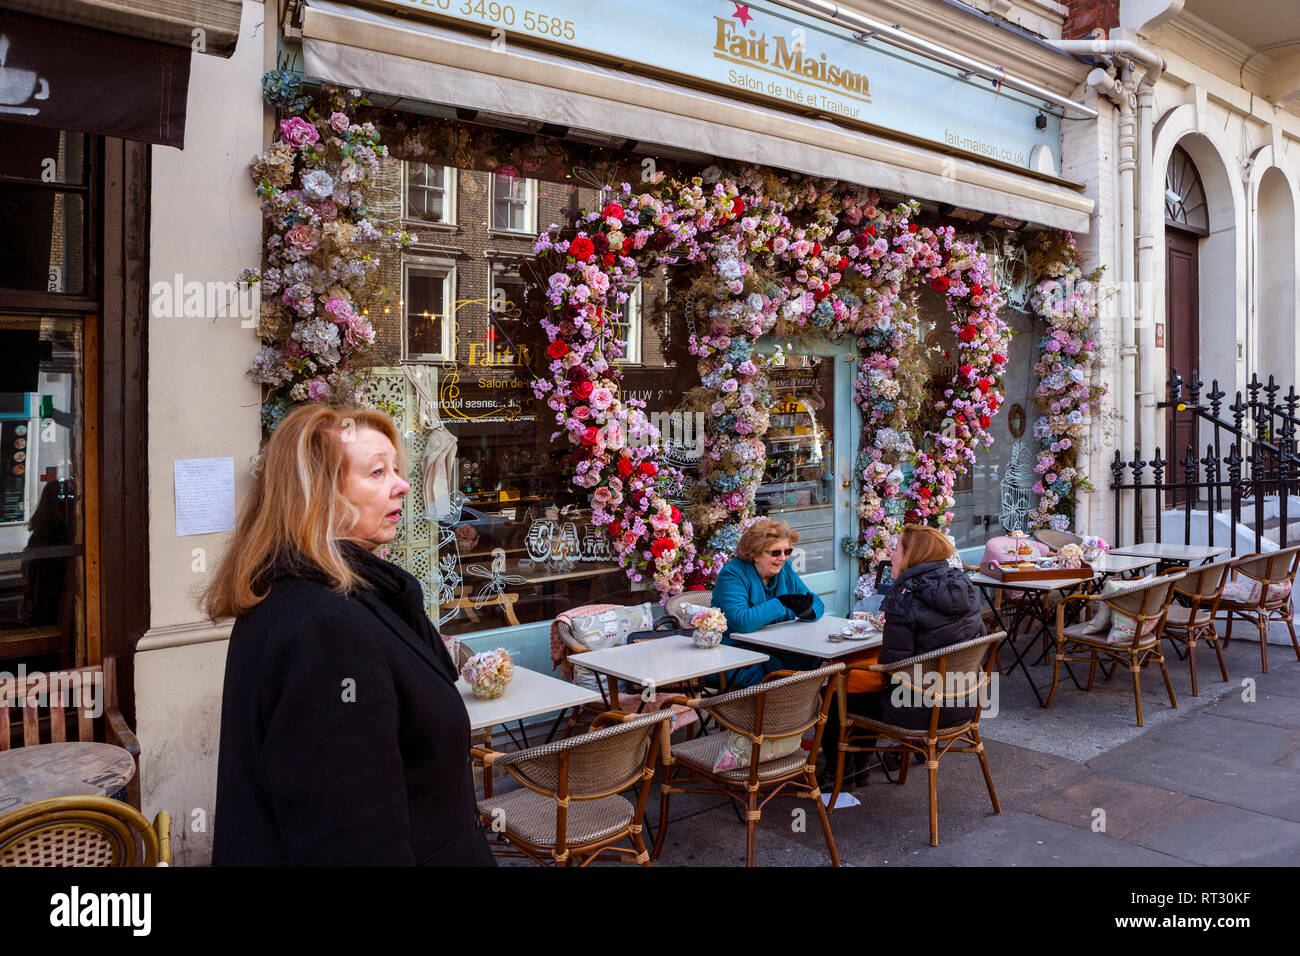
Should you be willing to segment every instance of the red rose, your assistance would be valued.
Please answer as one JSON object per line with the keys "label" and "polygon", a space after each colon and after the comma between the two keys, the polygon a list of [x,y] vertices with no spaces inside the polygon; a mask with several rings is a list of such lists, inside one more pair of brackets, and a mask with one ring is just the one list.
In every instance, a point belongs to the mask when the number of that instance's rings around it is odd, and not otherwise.
{"label": "red rose", "polygon": [[979,390],[985,394],[989,391],[990,385],[989,379],[981,379],[978,383]]}
{"label": "red rose", "polygon": [[815,242],[812,248],[812,256],[816,257],[820,255],[822,250],[821,244],[819,242]]}
{"label": "red rose", "polygon": [[930,489],[925,487],[920,487],[917,491],[918,497],[927,500],[930,498],[932,493]]}
{"label": "red rose", "polygon": [[570,242],[568,253],[580,262],[585,262],[592,256],[595,251],[594,243],[591,240],[584,237],[578,237]]}
{"label": "red rose", "polygon": [[616,260],[616,256],[612,253],[608,253],[604,255],[602,262],[606,268],[614,267]]}
{"label": "red rose", "polygon": [[990,396],[988,400],[988,405],[991,412],[996,412],[999,405],[999,403],[996,396]]}
{"label": "red rose", "polygon": [[868,225],[865,231],[867,235],[873,238],[877,237],[877,231],[875,225]]}
{"label": "red rose", "polygon": [[968,365],[962,365],[959,370],[960,375],[963,377],[969,376],[973,369],[971,365],[967,364]]}
{"label": "red rose", "polygon": [[582,443],[589,446],[596,444],[599,436],[599,430],[594,427],[588,427],[584,432],[581,439]]}
{"label": "red rose", "polygon": [[637,471],[642,475],[648,477],[652,477],[656,475],[657,471],[657,466],[652,462],[648,461],[644,461],[639,464]]}
{"label": "red rose", "polygon": [[841,256],[837,263],[837,271],[843,272],[847,268],[848,264],[848,258]]}
{"label": "red rose", "polygon": [[966,420],[965,416],[961,414],[957,414],[955,417],[957,422],[961,424],[965,424]]}
{"label": "red rose", "polygon": [[909,223],[907,228],[909,233],[916,233],[918,230],[918,225],[915,223]]}
{"label": "red rose", "polygon": [[977,283],[973,283],[970,288],[971,295],[976,296],[981,295],[984,291],[982,286]]}
{"label": "red rose", "polygon": [[614,520],[607,526],[610,536],[616,538],[620,536],[622,532],[621,524],[618,520]]}
{"label": "red rose", "polygon": [[655,558],[659,558],[666,552],[670,550],[674,550],[676,546],[670,538],[662,537],[655,540],[650,548]]}
{"label": "red rose", "polygon": [[981,414],[979,418],[979,423],[982,429],[986,429],[990,426],[990,419],[988,415]]}
{"label": "red rose", "polygon": [[823,283],[820,289],[814,293],[814,299],[816,302],[820,302],[826,298],[831,292],[831,286],[827,283]]}
{"label": "red rose", "polygon": [[1000,365],[1005,363],[1005,358],[1002,354],[994,353],[991,357],[991,362],[996,365]]}
{"label": "red rose", "polygon": [[606,218],[622,219],[624,211],[621,205],[615,202],[611,202],[603,209],[602,216]]}
{"label": "red rose", "polygon": [[585,380],[574,384],[573,389],[574,396],[583,401],[587,400],[590,396],[593,390],[593,382]]}
{"label": "red rose", "polygon": [[958,334],[961,341],[969,343],[975,338],[977,331],[974,325],[970,325],[968,324],[961,329]]}
{"label": "red rose", "polygon": [[931,285],[935,292],[943,293],[947,291],[950,285],[950,281],[947,276],[942,275],[932,280]]}
{"label": "red rose", "polygon": [[620,458],[617,465],[617,469],[620,477],[626,480],[632,476],[635,467],[629,458],[625,456]]}
{"label": "red rose", "polygon": [[734,216],[741,216],[745,210],[745,205],[744,200],[738,196],[733,199],[731,214]]}
{"label": "red rose", "polygon": [[570,347],[562,340],[558,339],[550,343],[547,349],[547,354],[551,359],[560,360],[570,352]]}
{"label": "red rose", "polygon": [[671,517],[673,522],[680,523],[682,519],[682,515],[679,509],[675,506],[671,506]]}

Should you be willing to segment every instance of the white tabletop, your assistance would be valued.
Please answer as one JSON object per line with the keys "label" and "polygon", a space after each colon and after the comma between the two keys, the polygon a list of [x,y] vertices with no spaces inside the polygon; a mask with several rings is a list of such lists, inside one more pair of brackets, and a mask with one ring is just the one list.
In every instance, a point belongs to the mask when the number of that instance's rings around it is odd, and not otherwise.
{"label": "white tabletop", "polygon": [[806,655],[822,660],[830,660],[838,657],[849,656],[867,649],[878,648],[882,645],[883,635],[879,632],[874,632],[865,640],[852,640],[840,642],[832,642],[827,638],[831,635],[839,636],[840,630],[854,622],[840,617],[824,616],[815,622],[794,621],[775,624],[754,632],[743,633],[732,632],[731,636],[733,640]]}
{"label": "white tabletop", "polygon": [[665,685],[757,664],[768,660],[768,655],[740,647],[721,645],[707,649],[697,648],[690,637],[677,635],[583,653],[569,658],[572,664],[643,686]]}
{"label": "white tabletop", "polygon": [[1156,564],[1158,559],[1151,557],[1141,557],[1110,553],[1103,554],[1096,559],[1089,562],[1095,571],[1102,574],[1115,574],[1124,573],[1144,567],[1149,567]]}
{"label": "white tabletop", "polygon": [[1200,561],[1229,552],[1231,548],[1224,546],[1189,545],[1166,543],[1147,543],[1115,548],[1110,551],[1111,555],[1146,557],[1167,561],[1184,562]]}
{"label": "white tabletop", "polygon": [[502,696],[491,701],[475,697],[470,687],[463,678],[456,681],[470,719],[471,731],[494,725],[504,724],[534,716],[601,700],[600,694],[579,685],[560,680],[538,672],[516,666],[513,679]]}

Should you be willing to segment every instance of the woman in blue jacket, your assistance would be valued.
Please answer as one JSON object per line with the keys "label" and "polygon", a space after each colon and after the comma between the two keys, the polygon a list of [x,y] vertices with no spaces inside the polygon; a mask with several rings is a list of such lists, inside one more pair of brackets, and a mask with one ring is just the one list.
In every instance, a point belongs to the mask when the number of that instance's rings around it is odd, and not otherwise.
{"label": "woman in blue jacket", "polygon": [[[824,614],[824,603],[803,582],[787,561],[800,537],[784,523],[763,518],[749,527],[738,542],[736,555],[720,571],[713,593],[713,605],[723,611],[728,623],[728,634],[723,643],[734,644],[730,632],[750,633],[768,625],[795,620],[815,621]],[[729,673],[729,686],[736,689],[760,682],[766,674],[783,669],[814,669],[817,662],[799,655],[788,655],[782,660],[772,655],[767,662]]]}

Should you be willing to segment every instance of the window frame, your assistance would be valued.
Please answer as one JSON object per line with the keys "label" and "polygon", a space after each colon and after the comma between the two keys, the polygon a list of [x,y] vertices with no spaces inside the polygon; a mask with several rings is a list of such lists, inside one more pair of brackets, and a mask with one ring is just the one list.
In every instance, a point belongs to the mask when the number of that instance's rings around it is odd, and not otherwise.
{"label": "window frame", "polygon": [[[442,166],[444,178],[444,218],[440,220],[433,220],[414,214],[410,199],[410,191],[411,187],[410,174],[414,162],[403,160],[402,165],[402,218],[406,221],[419,222],[427,226],[440,226],[455,227],[458,222],[457,217],[458,169],[452,166]],[[435,167],[439,164],[421,163],[424,167]],[[417,188],[428,189],[432,187],[423,186]]]}
{"label": "window frame", "polygon": [[[493,306],[495,291],[499,286],[499,280],[503,278],[513,279],[513,283],[521,289],[525,289],[525,283],[523,278],[519,273],[517,266],[512,270],[504,268],[498,263],[490,263],[489,268],[488,322],[491,329]],[[519,364],[518,352],[515,352],[515,364]],[[515,302],[516,307],[522,307],[522,302]],[[493,354],[491,358],[495,361],[497,355]],[[507,303],[512,301],[507,297]]]}
{"label": "window frame", "polygon": [[496,210],[497,196],[496,181],[499,174],[494,171],[489,174],[489,233],[494,234],[521,236],[536,236],[538,232],[538,180],[530,177],[513,177],[525,181],[525,228],[519,230],[496,226]]}
{"label": "window frame", "polygon": [[627,336],[623,341],[625,345],[624,354],[614,362],[619,365],[643,365],[641,341],[642,337],[643,303],[643,283],[637,280],[628,291],[628,299],[619,309],[626,309],[627,323]]}
{"label": "window frame", "polygon": [[[454,261],[443,257],[423,255],[405,255],[402,259],[401,289],[402,317],[401,331],[402,339],[401,347],[402,361],[414,364],[431,364],[449,361],[455,357],[455,336],[453,332],[457,279],[457,267]],[[409,282],[412,271],[442,276],[443,282],[443,323],[441,339],[441,351],[437,353],[412,352],[410,346],[409,321],[411,316]]]}

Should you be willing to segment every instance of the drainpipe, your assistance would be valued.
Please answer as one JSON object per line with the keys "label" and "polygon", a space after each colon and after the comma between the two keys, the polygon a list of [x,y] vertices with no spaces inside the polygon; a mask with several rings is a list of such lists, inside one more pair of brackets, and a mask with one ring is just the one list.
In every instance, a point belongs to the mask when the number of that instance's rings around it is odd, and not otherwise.
{"label": "drainpipe", "polygon": [[[1094,39],[1050,41],[1053,46],[1071,54],[1120,57],[1146,68],[1136,87],[1136,136],[1126,151],[1125,147],[1133,125],[1133,102],[1126,96],[1121,104],[1120,163],[1121,185],[1120,206],[1121,226],[1120,274],[1121,288],[1121,328],[1120,403],[1124,451],[1135,446],[1130,443],[1135,417],[1138,432],[1136,445],[1149,460],[1154,453],[1155,439],[1154,286],[1156,274],[1154,223],[1157,184],[1153,174],[1154,87],[1165,67],[1163,58],[1131,41]],[[1143,492],[1143,529],[1122,529],[1121,540],[1126,540],[1129,530],[1139,532],[1143,541],[1153,538],[1158,504],[1153,491]],[[1134,198],[1137,204],[1136,269],[1133,265]],[[1137,382],[1134,381],[1134,364],[1139,353],[1144,359],[1137,363]],[[1141,413],[1133,416],[1134,394]],[[1124,508],[1122,514],[1131,514],[1131,509]]]}

